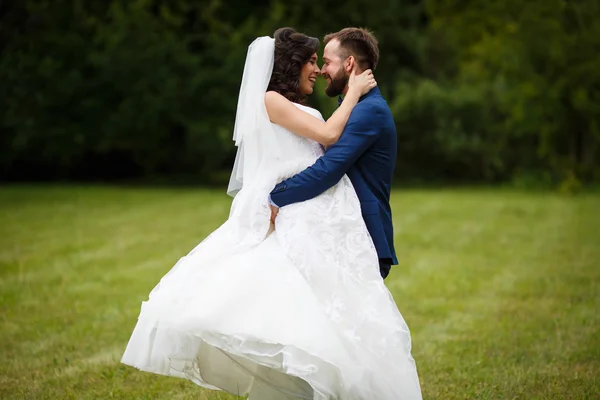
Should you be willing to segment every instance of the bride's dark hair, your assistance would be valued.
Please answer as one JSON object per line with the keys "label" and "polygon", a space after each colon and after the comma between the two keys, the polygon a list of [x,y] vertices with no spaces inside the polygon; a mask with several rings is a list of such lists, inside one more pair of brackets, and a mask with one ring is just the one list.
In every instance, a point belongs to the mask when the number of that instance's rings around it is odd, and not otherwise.
{"label": "bride's dark hair", "polygon": [[273,35],[275,40],[274,59],[274,65],[272,75],[267,90],[278,92],[292,102],[303,103],[306,101],[306,97],[299,92],[299,80],[302,67],[308,62],[313,54],[316,53],[319,47],[319,40],[295,31],[293,28],[286,27],[277,29]]}

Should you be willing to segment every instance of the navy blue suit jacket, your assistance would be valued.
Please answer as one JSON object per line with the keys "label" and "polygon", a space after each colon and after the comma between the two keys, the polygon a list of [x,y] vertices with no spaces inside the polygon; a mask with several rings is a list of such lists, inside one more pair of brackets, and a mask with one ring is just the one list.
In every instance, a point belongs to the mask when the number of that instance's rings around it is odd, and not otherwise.
{"label": "navy blue suit jacket", "polygon": [[314,198],[339,182],[344,174],[348,175],[359,198],[363,217],[376,249],[381,263],[398,264],[395,252],[391,209],[389,204],[390,192],[397,151],[396,127],[390,110],[377,86],[361,98],[353,110],[338,142],[327,149],[326,153],[311,166],[292,177],[277,184],[271,193],[271,200],[280,207]]}

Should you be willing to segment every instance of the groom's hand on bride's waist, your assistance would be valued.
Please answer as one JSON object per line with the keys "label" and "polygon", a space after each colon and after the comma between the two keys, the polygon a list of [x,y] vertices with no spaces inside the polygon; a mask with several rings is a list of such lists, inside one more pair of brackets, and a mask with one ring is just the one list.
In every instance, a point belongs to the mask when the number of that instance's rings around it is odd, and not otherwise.
{"label": "groom's hand on bride's waist", "polygon": [[273,223],[274,224],[279,210],[280,209],[270,204],[271,214],[270,219],[271,223]]}
{"label": "groom's hand on bride's waist", "polygon": [[274,225],[275,221],[275,220],[279,211],[279,207],[272,201],[271,196],[269,196],[269,205],[271,212],[270,220]]}

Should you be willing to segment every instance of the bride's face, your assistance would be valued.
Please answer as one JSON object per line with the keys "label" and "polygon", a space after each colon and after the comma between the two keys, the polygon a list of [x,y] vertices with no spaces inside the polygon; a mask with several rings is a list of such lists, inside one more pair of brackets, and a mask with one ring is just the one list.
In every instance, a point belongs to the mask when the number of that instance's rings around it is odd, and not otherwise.
{"label": "bride's face", "polygon": [[315,81],[320,72],[320,68],[318,67],[317,62],[318,57],[315,52],[307,63],[303,65],[300,75],[298,89],[302,95],[309,95],[313,93]]}

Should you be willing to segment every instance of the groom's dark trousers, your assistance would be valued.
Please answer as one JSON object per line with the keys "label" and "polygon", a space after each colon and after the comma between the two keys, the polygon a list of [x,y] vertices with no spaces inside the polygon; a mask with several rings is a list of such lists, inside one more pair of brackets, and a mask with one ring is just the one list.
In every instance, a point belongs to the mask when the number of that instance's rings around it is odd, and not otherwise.
{"label": "groom's dark trousers", "polygon": [[361,98],[353,110],[338,142],[327,149],[326,153],[311,166],[292,177],[277,184],[271,193],[271,201],[279,207],[311,199],[338,183],[345,174],[349,177],[360,201],[362,216],[375,246],[380,262],[380,273],[385,277],[389,272],[390,266],[398,263],[395,252],[391,208],[389,202],[391,186],[397,151],[396,129],[392,114],[377,86]]}

